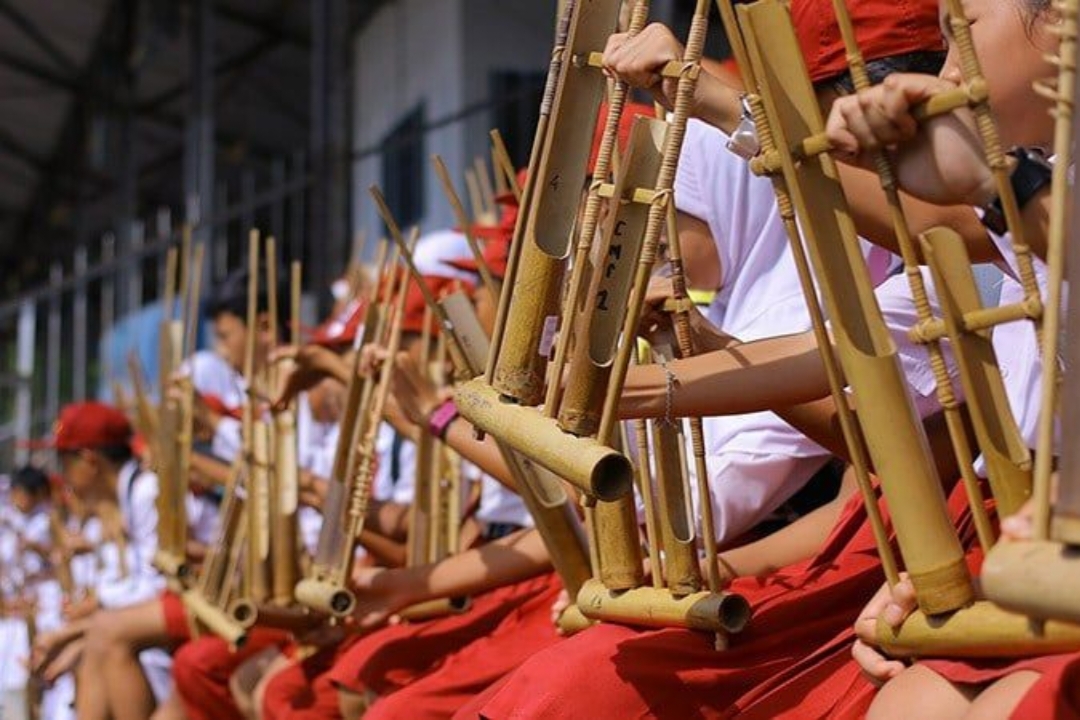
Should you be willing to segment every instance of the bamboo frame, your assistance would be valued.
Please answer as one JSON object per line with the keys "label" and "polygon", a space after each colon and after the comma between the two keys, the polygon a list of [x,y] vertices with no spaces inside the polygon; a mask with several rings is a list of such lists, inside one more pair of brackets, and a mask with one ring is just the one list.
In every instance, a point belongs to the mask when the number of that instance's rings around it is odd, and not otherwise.
{"label": "bamboo frame", "polygon": [[[1060,0],[1053,5],[1062,22],[1055,27],[1061,38],[1058,56],[1050,59],[1059,67],[1057,82],[1035,87],[1043,95],[1055,101],[1055,160],[1047,250],[1048,290],[1043,341],[1043,381],[1035,469],[1033,538],[1028,541],[1001,544],[990,552],[984,562],[981,579],[986,596],[1003,607],[1041,620],[1051,618],[1080,624],[1080,604],[1076,584],[1080,538],[1077,523],[1080,507],[1080,454],[1071,439],[1080,423],[1080,413],[1076,404],[1078,383],[1075,369],[1080,366],[1080,345],[1076,338],[1080,312],[1080,294],[1070,293],[1062,322],[1063,280],[1074,286],[1080,282],[1080,233],[1074,220],[1080,189],[1074,182],[1070,188],[1070,168],[1075,158],[1074,142],[1080,127],[1080,115],[1074,111],[1080,77],[1077,72],[1078,3],[1074,0]],[[1052,477],[1055,424],[1060,413],[1062,439],[1057,499],[1052,499]],[[1064,373],[1058,367],[1061,332],[1065,330]]]}
{"label": "bamboo frame", "polygon": [[[823,155],[797,163],[789,149],[825,127],[785,5],[775,0],[763,0],[737,9],[756,85],[764,111],[758,127],[764,150],[778,149],[783,167],[783,179],[798,214],[828,312],[841,365],[856,398],[874,396],[874,402],[860,403],[860,423],[889,507],[900,548],[923,610],[934,615],[969,605],[974,595],[961,547],[945,509],[945,498],[929,452],[924,431],[914,412],[896,356],[896,352],[882,320],[832,158]],[[847,404],[845,395],[836,396],[837,405]]]}
{"label": "bamboo frame", "polygon": [[[370,496],[375,460],[374,444],[389,390],[394,362],[383,363],[377,382],[365,379],[360,388],[356,388],[355,368],[350,384],[347,412],[354,408],[353,428],[343,424],[335,465],[335,475],[343,478],[348,473],[349,480],[330,484],[337,491],[327,499],[323,530],[320,534],[320,547],[310,575],[297,584],[295,594],[300,602],[316,611],[338,618],[349,616],[356,604],[355,596],[348,585],[353,559],[353,547],[363,528]],[[399,274],[394,267],[389,285],[397,291],[389,321],[389,336],[387,341],[389,357],[396,357],[400,344],[408,275],[405,271]],[[411,244],[415,244],[418,231],[414,229]],[[341,442],[347,443],[347,454],[342,447]]]}
{"label": "bamboo frame", "polygon": [[[577,516],[559,479],[544,472],[527,458],[512,450],[508,444],[495,437],[497,445],[512,475],[518,492],[534,521],[534,525],[544,541],[553,564],[570,596],[574,597],[590,574],[584,534]],[[488,339],[477,318],[471,303],[462,293],[454,293],[439,301],[429,292],[407,246],[399,232],[393,232],[397,225],[387,222],[394,240],[407,268],[422,289],[426,305],[435,314],[448,342],[448,352],[458,377],[475,377],[490,357]],[[564,632],[571,633],[586,627],[591,623],[582,616],[574,605],[561,614],[557,623]],[[455,392],[456,399],[461,394],[460,385]],[[393,220],[387,208],[385,219]]]}

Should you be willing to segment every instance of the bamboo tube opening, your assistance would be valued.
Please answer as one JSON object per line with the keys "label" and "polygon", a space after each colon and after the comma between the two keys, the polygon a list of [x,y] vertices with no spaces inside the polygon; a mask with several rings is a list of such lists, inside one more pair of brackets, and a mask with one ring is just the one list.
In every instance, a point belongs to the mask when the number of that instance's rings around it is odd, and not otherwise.
{"label": "bamboo tube opening", "polygon": [[238,600],[230,609],[230,613],[235,621],[245,628],[250,628],[255,622],[258,617],[258,610],[255,604],[249,600]]}
{"label": "bamboo tube opening", "polygon": [[304,579],[297,584],[295,594],[298,601],[314,610],[340,618],[350,615],[356,607],[356,599],[354,594],[345,588],[333,584],[324,580]]}
{"label": "bamboo tube opening", "polygon": [[577,597],[577,606],[586,618],[650,627],[681,627],[708,632],[739,633],[748,625],[752,615],[752,610],[748,601],[740,595],[722,592],[715,593],[704,591],[682,596],[674,596],[665,588],[641,587],[623,591],[612,591],[596,579],[585,582]]}

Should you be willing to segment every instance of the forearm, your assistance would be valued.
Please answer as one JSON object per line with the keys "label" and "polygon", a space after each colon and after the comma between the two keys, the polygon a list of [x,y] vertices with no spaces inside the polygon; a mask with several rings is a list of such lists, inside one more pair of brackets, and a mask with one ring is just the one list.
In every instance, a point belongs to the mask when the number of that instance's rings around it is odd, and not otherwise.
{"label": "forearm", "polygon": [[478,594],[528,579],[550,569],[551,565],[544,543],[536,530],[518,532],[485,545],[450,557],[439,563],[400,571],[411,602],[415,603],[439,598],[469,596]]}
{"label": "forearm", "polygon": [[516,485],[512,475],[493,437],[488,435],[481,441],[476,438],[471,424],[463,418],[458,417],[448,426],[445,440],[450,447],[464,459],[478,467],[481,471],[497,480],[506,487],[516,492]]}
{"label": "forearm", "polygon": [[400,567],[405,565],[406,559],[406,549],[405,545],[370,530],[366,529],[361,531],[358,541],[371,555],[379,566],[388,567]]}
{"label": "forearm", "polygon": [[693,115],[704,122],[730,134],[736,129],[742,118],[741,92],[707,71],[702,71],[696,88]]}
{"label": "forearm", "polygon": [[[838,167],[852,217],[860,236],[897,254],[900,250],[889,206],[878,175],[865,169],[841,163]],[[985,229],[970,206],[943,206],[929,203],[902,193],[901,202],[912,238],[933,227],[949,227],[962,236],[974,263],[994,262],[999,256]],[[921,261],[921,253],[916,246],[916,250]]]}
{"label": "forearm", "polygon": [[817,554],[832,530],[840,513],[850,498],[854,488],[845,483],[835,499],[802,517],[780,530],[760,540],[720,554],[722,569],[730,577],[758,577],[773,573],[779,569],[805,560]]}
{"label": "forearm", "polygon": [[621,418],[660,418],[669,413],[676,417],[684,417],[739,414],[801,404],[826,396],[828,385],[822,361],[811,333],[804,333],[737,345],[727,349],[669,362],[666,368],[674,375],[671,384],[664,367],[657,365],[636,366],[630,368],[620,401],[619,412]]}

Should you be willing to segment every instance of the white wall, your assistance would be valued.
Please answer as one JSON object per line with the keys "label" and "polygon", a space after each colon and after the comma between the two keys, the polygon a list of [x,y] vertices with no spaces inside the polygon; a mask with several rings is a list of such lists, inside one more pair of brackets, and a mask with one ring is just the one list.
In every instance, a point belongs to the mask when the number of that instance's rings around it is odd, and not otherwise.
{"label": "white wall", "polygon": [[[462,0],[399,0],[383,7],[355,40],[354,148],[361,151],[377,147],[391,129],[422,101],[426,103],[427,123],[458,111],[463,92],[464,70]],[[381,156],[378,152],[354,162],[354,214],[358,229],[366,230],[369,237],[379,237],[383,232],[368,192],[369,186],[381,180]],[[464,128],[459,124],[432,131],[426,138],[426,152],[441,154],[452,167],[461,167],[463,155]],[[431,229],[451,222],[436,179],[428,172],[425,191],[425,226]]]}
{"label": "white wall", "polygon": [[[392,127],[422,101],[426,102],[426,122],[431,123],[453,116],[469,106],[489,100],[491,71],[496,70],[545,70],[549,57],[554,27],[555,0],[397,0],[384,6],[355,39],[354,150],[376,149]],[[490,111],[484,111],[432,131],[426,137],[426,152],[441,154],[463,193],[463,167],[476,155],[487,152],[487,134],[493,120]],[[384,232],[369,198],[368,186],[381,180],[381,154],[375,152],[354,162],[354,223],[370,237],[378,237]],[[425,231],[451,226],[454,220],[433,171],[425,172]]]}

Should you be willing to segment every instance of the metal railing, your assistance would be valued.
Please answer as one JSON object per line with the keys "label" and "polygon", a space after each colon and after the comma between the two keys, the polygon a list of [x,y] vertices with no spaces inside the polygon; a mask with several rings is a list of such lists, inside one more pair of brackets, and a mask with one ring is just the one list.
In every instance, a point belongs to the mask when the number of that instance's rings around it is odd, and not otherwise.
{"label": "metal railing", "polygon": [[[170,209],[162,207],[149,222],[137,220],[104,234],[95,242],[78,246],[69,262],[51,265],[48,284],[0,304],[0,470],[28,460],[30,450],[22,441],[47,435],[63,404],[84,399],[111,399],[113,382],[131,387],[125,359],[129,352],[156,346],[156,332],[164,274],[164,254],[180,241],[181,230]],[[286,258],[301,258],[308,249],[306,232],[310,178],[306,157],[300,152],[292,158],[272,163],[263,183],[254,172],[244,172],[235,188],[220,184],[216,193],[213,214],[200,219],[196,202],[189,202],[185,217],[195,218],[192,227],[195,240],[207,242],[206,280],[218,281],[239,264],[248,228],[257,227],[280,238]]]}

